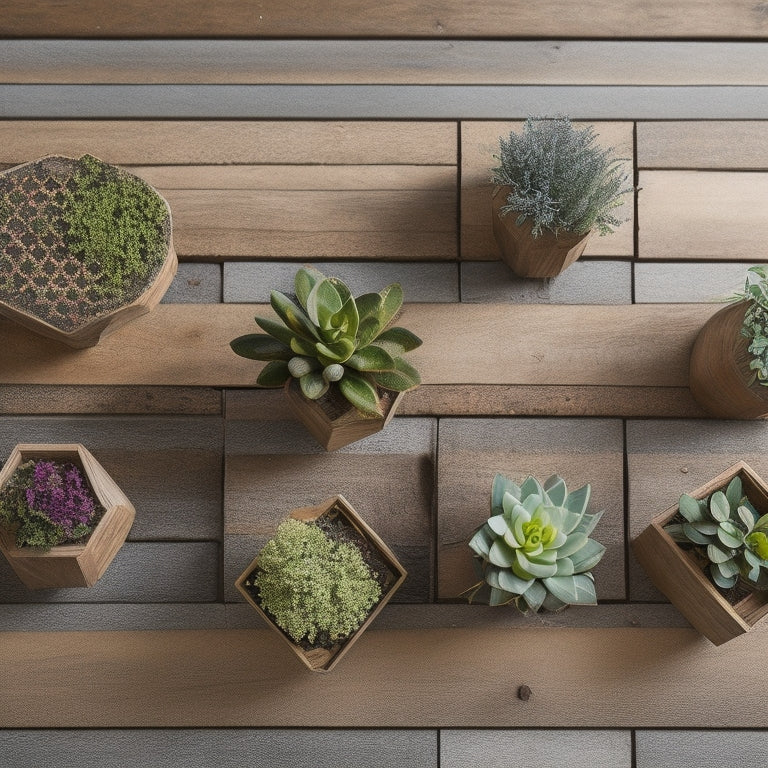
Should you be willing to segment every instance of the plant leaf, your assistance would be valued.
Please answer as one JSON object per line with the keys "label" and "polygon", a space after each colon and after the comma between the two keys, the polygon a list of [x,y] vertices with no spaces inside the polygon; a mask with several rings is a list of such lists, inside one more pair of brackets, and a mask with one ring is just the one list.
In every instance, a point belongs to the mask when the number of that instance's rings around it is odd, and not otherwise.
{"label": "plant leaf", "polygon": [[315,283],[307,298],[306,308],[308,317],[315,325],[324,330],[331,328],[331,318],[342,309],[343,302],[338,292],[330,280],[325,279]]}
{"label": "plant leaf", "polygon": [[319,336],[315,327],[302,309],[295,304],[283,294],[278,291],[271,291],[270,300],[271,305],[277,314],[287,327],[303,338],[310,340],[319,340]]}
{"label": "plant leaf", "polygon": [[605,546],[593,539],[588,539],[585,545],[580,549],[569,557],[573,564],[574,569],[574,573],[581,573],[589,571],[596,566],[603,556],[606,550]]}
{"label": "plant leaf", "polygon": [[377,293],[367,293],[356,298],[355,301],[359,317],[361,322],[366,318],[377,316],[382,302],[382,297]]}
{"label": "plant leaf", "polygon": [[383,388],[401,392],[407,391],[416,387],[421,383],[420,376],[414,367],[401,358],[394,358],[394,369],[386,371],[374,372],[373,377],[378,385]]}
{"label": "plant leaf", "polygon": [[690,523],[701,521],[705,519],[698,501],[694,498],[686,494],[680,495],[679,506],[679,513]]}
{"label": "plant leaf", "polygon": [[382,330],[386,328],[400,310],[403,302],[403,294],[401,286],[397,283],[393,283],[380,292],[382,302],[378,312],[378,319]]}
{"label": "plant leaf", "polygon": [[559,475],[553,475],[544,482],[543,488],[553,505],[562,507],[568,495],[566,483]]}
{"label": "plant leaf", "polygon": [[593,580],[587,574],[579,574],[572,576],[557,576],[546,578],[542,581],[546,588],[557,598],[567,604],[595,605],[597,601],[595,589]]}
{"label": "plant leaf", "polygon": [[722,523],[730,519],[730,505],[725,495],[722,491],[715,491],[710,498],[709,505],[711,516],[717,521]]}
{"label": "plant leaf", "polygon": [[317,269],[310,267],[303,267],[298,270],[294,279],[294,289],[296,296],[302,307],[306,309],[308,296],[316,283],[324,279],[324,275]]}
{"label": "plant leaf", "polygon": [[389,351],[391,347],[395,349],[393,355],[400,355],[417,348],[422,345],[422,340],[410,331],[399,326],[395,326],[385,330],[377,336],[376,340],[377,344],[381,345]]}
{"label": "plant leaf", "polygon": [[290,377],[287,361],[282,360],[269,361],[259,375],[256,383],[260,386],[271,388],[283,386]]}
{"label": "plant leaf", "polygon": [[313,400],[317,399],[327,392],[329,386],[328,382],[324,379],[321,372],[315,371],[311,371],[298,379],[302,392],[308,399]]}
{"label": "plant leaf", "polygon": [[364,376],[347,368],[343,377],[338,383],[339,391],[353,406],[363,413],[372,416],[383,416],[381,406],[376,389],[372,383]]}
{"label": "plant leaf", "polygon": [[266,334],[249,334],[238,337],[230,342],[231,349],[238,355],[245,358],[264,361],[283,360],[288,361],[293,355],[292,349],[281,342]]}
{"label": "plant leaf", "polygon": [[372,343],[366,347],[357,349],[347,360],[347,365],[356,370],[363,371],[374,371],[378,372],[391,370],[395,367],[395,362],[391,356],[383,349]]}
{"label": "plant leaf", "polygon": [[294,332],[292,331],[282,323],[273,320],[269,318],[257,317],[255,319],[258,326],[268,334],[285,344],[289,346],[294,336]]}

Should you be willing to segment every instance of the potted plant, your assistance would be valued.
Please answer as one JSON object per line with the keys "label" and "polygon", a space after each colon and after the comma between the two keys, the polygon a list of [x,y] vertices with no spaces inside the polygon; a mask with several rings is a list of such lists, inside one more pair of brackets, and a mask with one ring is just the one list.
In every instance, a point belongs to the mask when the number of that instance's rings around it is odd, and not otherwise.
{"label": "potted plant", "polygon": [[93,586],[103,574],[124,542],[135,516],[134,507],[90,452],[80,444],[18,444],[13,450],[0,472],[0,550],[23,583],[31,589]]}
{"label": "potted plant", "polygon": [[492,197],[492,213],[493,231],[503,259],[519,277],[544,278],[556,276],[581,256],[591,232],[597,230],[601,236],[607,234],[622,223],[612,212],[631,189],[620,159],[612,158],[613,148],[603,149],[594,143],[597,137],[592,126],[579,130],[574,129],[568,118],[545,119],[528,117],[521,134],[511,133],[507,139],[501,137],[499,154],[494,156],[500,165],[492,169],[492,181],[496,185]]}
{"label": "potted plant", "polygon": [[633,544],[634,554],[654,583],[698,630],[717,646],[750,630],[768,611],[768,488],[758,475],[744,462],[738,462],[703,486],[688,494],[681,495],[679,502],[654,518]]}
{"label": "potted plant", "polygon": [[266,387],[284,386],[291,409],[318,441],[329,451],[382,430],[393,416],[401,395],[420,384],[419,373],[403,358],[404,354],[420,346],[421,340],[408,330],[390,325],[402,308],[403,294],[399,284],[392,284],[378,293],[368,293],[355,298],[342,280],[326,277],[314,268],[300,268],[295,277],[295,302],[277,290],[271,293],[271,305],[280,320],[256,317],[256,322],[265,333],[247,334],[231,341],[233,352],[243,357],[267,362],[257,379],[257,384]]}
{"label": "potted plant", "polygon": [[490,605],[514,604],[522,612],[545,610],[558,611],[570,605],[593,605],[597,603],[592,569],[602,558],[606,547],[588,537],[602,516],[602,512],[587,514],[587,509],[591,493],[590,484],[569,493],[564,480],[555,474],[542,485],[531,475],[519,486],[499,473],[494,478],[491,495],[491,517],[476,530],[469,543],[480,581],[467,591],[471,602],[478,593],[484,593]]}
{"label": "potted plant", "polygon": [[689,373],[689,384],[692,395],[703,408],[712,415],[723,418],[752,419],[768,416],[768,274],[764,265],[748,268],[744,292],[736,294],[733,302],[716,313],[706,322],[697,336],[691,353]]}
{"label": "potted plant", "polygon": [[100,338],[155,307],[170,284],[178,266],[172,243],[170,209],[167,203],[146,181],[86,154],[77,159],[53,155],[0,172],[0,313],[34,331],[77,348],[94,346]]}
{"label": "potted plant", "polygon": [[342,496],[335,496],[317,507],[295,509],[236,582],[237,589],[267,622],[286,642],[307,667],[314,671],[331,671],[405,580],[406,572],[391,551]]}

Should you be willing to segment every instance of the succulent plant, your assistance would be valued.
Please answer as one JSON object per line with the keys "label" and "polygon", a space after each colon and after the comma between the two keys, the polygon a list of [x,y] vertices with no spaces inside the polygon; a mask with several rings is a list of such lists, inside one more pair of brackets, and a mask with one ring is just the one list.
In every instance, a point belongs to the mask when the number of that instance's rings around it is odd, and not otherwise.
{"label": "succulent plant", "polygon": [[499,473],[493,482],[491,497],[491,516],[475,533],[468,544],[474,553],[474,560],[482,580],[468,591],[470,600],[482,589],[489,588],[489,605],[500,605],[512,602],[523,612],[545,609],[555,611],[573,604],[596,604],[594,580],[590,571],[602,558],[606,547],[589,537],[603,513],[590,514],[586,512],[592,489],[588,484],[570,494],[562,477],[553,475],[542,485],[531,475],[519,486]]}
{"label": "succulent plant", "polygon": [[333,386],[356,408],[365,415],[376,416],[383,415],[378,388],[400,392],[412,389],[420,383],[419,374],[402,356],[421,345],[421,339],[404,328],[390,326],[402,306],[403,294],[399,284],[392,284],[378,293],[368,293],[354,298],[346,285],[339,279],[325,276],[314,268],[300,268],[295,277],[295,302],[277,290],[271,292],[270,304],[282,322],[256,316],[255,321],[264,332],[240,336],[231,342],[232,351],[243,357],[267,362],[256,383],[266,387],[281,387],[292,377],[298,380],[303,395],[312,401],[322,397]]}
{"label": "succulent plant", "polygon": [[603,149],[593,143],[597,137],[591,125],[577,132],[567,117],[550,119],[528,117],[521,135],[511,132],[508,139],[501,138],[499,155],[494,156],[500,165],[492,169],[492,180],[495,184],[512,188],[505,206],[501,210],[502,215],[514,212],[517,216],[516,224],[520,226],[527,217],[533,221],[532,236],[536,237],[546,230],[556,234],[559,230],[584,235],[594,228],[602,235],[609,233],[623,222],[610,212],[622,204],[622,196],[632,190],[627,175],[621,167],[622,159],[612,158],[612,148]]}
{"label": "succulent plant", "polygon": [[752,357],[749,368],[754,371],[756,379],[764,386],[768,386],[768,272],[766,266],[753,266],[747,270],[744,292],[738,294],[733,298],[740,299],[746,299],[749,303],[745,313],[741,334],[749,340],[748,350]]}
{"label": "succulent plant", "polygon": [[691,544],[708,562],[707,568],[711,580],[722,589],[732,589],[741,578],[753,589],[768,590],[768,514],[760,516],[744,493],[741,479],[737,474],[726,487],[702,499],[697,499],[685,494],[680,497],[679,512],[684,522],[675,522],[664,526],[664,530],[677,542]]}

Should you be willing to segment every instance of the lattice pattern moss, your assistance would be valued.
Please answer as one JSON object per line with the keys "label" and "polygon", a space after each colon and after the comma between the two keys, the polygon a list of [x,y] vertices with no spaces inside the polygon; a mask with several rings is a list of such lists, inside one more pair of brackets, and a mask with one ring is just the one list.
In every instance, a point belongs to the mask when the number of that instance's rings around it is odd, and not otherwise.
{"label": "lattice pattern moss", "polygon": [[140,179],[86,155],[78,160],[53,156],[19,167],[0,176],[0,301],[38,318],[63,331],[71,331],[138,298],[158,273],[167,254],[170,235],[170,219],[166,204],[152,188]]}

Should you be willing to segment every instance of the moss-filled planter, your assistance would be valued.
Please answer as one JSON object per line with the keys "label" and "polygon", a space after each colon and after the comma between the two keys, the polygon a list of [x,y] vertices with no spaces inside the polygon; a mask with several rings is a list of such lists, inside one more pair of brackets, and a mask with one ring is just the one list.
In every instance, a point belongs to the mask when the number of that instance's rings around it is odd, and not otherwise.
{"label": "moss-filled planter", "polygon": [[167,202],[149,184],[129,173],[84,154],[79,160],[55,155],[18,166],[0,174],[0,314],[36,332],[78,348],[96,345],[101,337],[150,310],[159,302],[175,275],[178,262],[172,244],[171,212]]}
{"label": "moss-filled planter", "polygon": [[[365,618],[354,631],[337,639],[318,637],[311,641],[294,639],[277,623],[275,618],[262,606],[258,587],[255,582],[261,568],[260,557],[255,558],[236,581],[236,587],[245,598],[274,631],[284,640],[307,667],[313,671],[330,671],[357,640],[406,578],[406,572],[393,553],[371,528],[363,521],[343,496],[338,495],[315,507],[307,507],[294,510],[289,514],[291,519],[306,522],[313,522],[321,528],[332,542],[351,542],[361,553],[365,562],[379,584],[380,596],[371,606]],[[290,602],[301,599],[307,579],[301,579],[301,590],[292,595]],[[327,608],[335,613],[336,607],[334,603]],[[327,574],[324,565],[319,580]]]}

